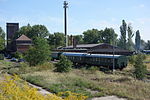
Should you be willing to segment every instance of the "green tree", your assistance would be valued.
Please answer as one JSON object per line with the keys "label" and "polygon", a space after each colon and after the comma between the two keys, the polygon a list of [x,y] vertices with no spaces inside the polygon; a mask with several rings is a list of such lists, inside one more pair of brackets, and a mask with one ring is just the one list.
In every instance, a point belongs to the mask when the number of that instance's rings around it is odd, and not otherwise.
{"label": "green tree", "polygon": [[145,59],[146,59],[145,55],[139,54],[138,54],[135,60],[135,64],[134,65],[135,69],[134,74],[136,78],[141,80],[142,79],[144,78],[147,72],[146,65],[145,66],[143,62],[144,60]]}
{"label": "green tree", "polygon": [[32,26],[32,37],[30,38],[39,37],[44,38],[48,37],[49,33],[48,29],[43,25],[36,25]]}
{"label": "green tree", "polygon": [[128,33],[128,39],[127,44],[127,48],[129,51],[133,51],[134,49],[134,44],[132,40],[133,36],[134,36],[131,24],[129,24],[127,29]]}
{"label": "green tree", "polygon": [[48,37],[49,33],[49,32],[45,26],[43,25],[38,25],[30,26],[30,24],[26,25],[28,26],[24,26],[19,29],[20,30],[16,32],[14,36],[14,40],[15,39],[19,37],[23,34],[32,39],[36,38],[37,37],[45,38]]}
{"label": "green tree", "polygon": [[56,48],[56,40],[54,34],[49,34],[49,37],[47,38],[48,42],[49,45],[51,50],[55,48]]}
{"label": "green tree", "polygon": [[138,52],[140,49],[141,42],[141,38],[139,30],[136,31],[135,43],[135,47]]}
{"label": "green tree", "polygon": [[56,71],[61,72],[68,72],[72,69],[72,65],[73,65],[71,61],[67,59],[67,57],[62,55],[59,62],[56,64]]}
{"label": "green tree", "polygon": [[55,33],[54,34],[54,45],[55,43],[56,47],[63,46],[65,45],[65,41],[64,43],[65,39],[65,35],[62,33],[57,32]]}
{"label": "green tree", "polygon": [[74,35],[73,37],[77,42],[77,44],[82,44],[83,42],[83,36],[81,35]]}
{"label": "green tree", "polygon": [[122,25],[120,27],[121,37],[120,37],[118,46],[124,49],[127,49],[127,45],[126,47],[127,42],[126,37],[127,29],[127,25],[125,21],[126,20],[122,20]]}
{"label": "green tree", "polygon": [[0,27],[0,38],[1,36],[4,40],[5,38],[5,34],[4,30]]}
{"label": "green tree", "polygon": [[55,45],[55,40],[54,42],[55,38],[54,34],[49,34],[48,41],[49,45]]}
{"label": "green tree", "polygon": [[52,49],[55,48],[62,46],[66,45],[65,44],[64,40],[65,42],[65,35],[64,34],[59,32],[55,32],[54,34],[49,34],[48,40],[47,38],[49,44]]}
{"label": "green tree", "polygon": [[57,47],[62,46],[66,45],[65,44],[64,40],[65,42],[65,35],[62,33],[57,32],[53,34],[55,35],[54,36],[55,38],[54,39],[56,40],[54,40]]}
{"label": "green tree", "polygon": [[49,46],[47,42],[44,38],[40,38],[39,37],[35,38],[34,42],[33,40],[34,46],[30,48],[27,52],[25,56],[26,61],[31,65],[29,66],[34,66],[39,64],[43,64],[45,62],[49,60],[50,56],[49,57],[50,53]]}
{"label": "green tree", "polygon": [[0,28],[0,51],[4,49],[5,47],[5,33],[1,27]]}
{"label": "green tree", "polygon": [[145,46],[145,49],[150,50],[150,40],[148,40]]}
{"label": "green tree", "polygon": [[4,49],[5,48],[4,44],[5,46],[5,42],[3,38],[1,36],[0,39],[0,51]]}
{"label": "green tree", "polygon": [[102,39],[103,43],[113,44],[114,43],[112,42],[117,40],[117,35],[114,30],[113,28],[105,28],[105,29],[102,33]]}
{"label": "green tree", "polygon": [[146,48],[147,43],[142,39],[141,40],[141,48],[142,50]]}
{"label": "green tree", "polygon": [[32,31],[32,27],[29,23],[27,26],[23,26],[15,33],[14,38],[15,39],[19,38],[20,36],[24,34],[25,35],[30,38],[32,37],[32,33],[31,33]]}
{"label": "green tree", "polygon": [[83,31],[84,39],[83,37],[84,43],[90,44],[93,44],[98,43],[98,38],[99,34],[98,36],[99,32],[97,29],[91,29],[93,30],[88,30],[84,32]]}

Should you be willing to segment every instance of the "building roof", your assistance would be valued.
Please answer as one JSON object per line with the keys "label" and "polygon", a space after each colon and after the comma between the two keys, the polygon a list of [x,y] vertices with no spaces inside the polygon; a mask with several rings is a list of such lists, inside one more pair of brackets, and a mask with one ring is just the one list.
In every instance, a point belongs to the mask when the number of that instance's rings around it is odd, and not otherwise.
{"label": "building roof", "polygon": [[[94,47],[102,44],[80,44],[75,46],[78,48],[89,48]],[[73,45],[69,46],[64,48],[73,48]]]}
{"label": "building roof", "polygon": [[31,39],[24,35],[22,35],[17,39],[15,40],[18,41],[25,41],[23,40],[27,41],[31,41]]}
{"label": "building roof", "polygon": [[100,57],[107,58],[117,58],[121,56],[122,55],[118,55],[104,54],[96,54],[82,53],[74,53],[66,52],[61,54],[64,54],[62,55],[69,56],[75,56],[86,57],[84,56],[89,57],[95,57],[102,58]]}
{"label": "building roof", "polygon": [[131,51],[120,48],[116,46],[111,45],[106,43],[101,43],[99,44],[84,44],[76,45],[76,47],[71,46],[73,45],[66,47],[60,48],[57,50],[55,51],[70,52],[83,52],[81,53],[86,52],[93,54],[113,54],[113,51],[116,56],[116,54],[119,55],[130,55],[134,53],[134,51]]}
{"label": "building roof", "polygon": [[[100,46],[106,45],[112,48],[114,47],[115,48],[122,49],[116,46],[111,45],[107,43],[100,43],[98,44],[82,44],[76,45],[75,49],[76,48],[82,49],[80,48],[85,49],[87,49],[95,47]],[[72,45],[65,47],[59,49],[74,49],[73,45]]]}
{"label": "building roof", "polygon": [[22,45],[20,46],[25,45],[29,45],[27,46],[32,45],[34,44],[30,43],[22,43],[20,44],[16,44],[17,46]]}

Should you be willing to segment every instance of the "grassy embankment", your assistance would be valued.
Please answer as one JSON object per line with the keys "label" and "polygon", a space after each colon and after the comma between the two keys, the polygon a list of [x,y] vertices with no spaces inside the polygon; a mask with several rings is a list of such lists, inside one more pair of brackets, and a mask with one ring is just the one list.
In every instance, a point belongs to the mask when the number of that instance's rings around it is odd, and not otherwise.
{"label": "grassy embankment", "polygon": [[[105,73],[98,70],[86,70],[85,68],[79,69],[73,69],[71,72],[67,73],[62,73],[54,72],[54,66],[51,64],[47,64],[39,66],[33,67],[29,67],[25,64],[21,64],[21,66],[13,67],[15,66],[7,66],[13,68],[7,68],[9,69],[4,72],[8,71],[10,73],[15,73],[17,74],[26,80],[43,87],[44,88],[52,92],[56,93],[64,91],[70,91],[84,94],[90,97],[100,96],[109,95],[116,95],[120,97],[124,97],[129,99],[138,100],[149,100],[150,98],[150,83],[148,82],[141,81],[134,79],[133,74],[132,75],[133,69],[134,69],[132,65],[130,65],[122,71],[117,71],[113,74],[109,73]],[[147,64],[147,66],[150,73],[150,64]],[[150,56],[148,56],[146,60],[146,61],[150,61]]]}

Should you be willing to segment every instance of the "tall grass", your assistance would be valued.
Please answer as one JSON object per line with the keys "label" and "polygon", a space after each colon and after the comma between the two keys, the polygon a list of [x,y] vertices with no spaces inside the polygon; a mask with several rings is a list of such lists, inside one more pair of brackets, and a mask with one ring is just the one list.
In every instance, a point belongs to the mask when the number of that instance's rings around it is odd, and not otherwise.
{"label": "tall grass", "polygon": [[[92,68],[88,70],[84,68],[78,69],[74,69],[68,73],[63,73],[55,72],[53,71],[54,67],[55,66],[51,65],[49,63],[45,65],[39,65],[36,67],[28,67],[28,66],[21,68],[23,67],[13,68],[8,71],[12,72],[13,73],[14,72],[10,71],[14,69],[20,76],[28,81],[43,87],[52,92],[57,93],[64,91],[70,91],[72,92],[84,94],[90,97],[97,96],[112,95],[116,95],[120,97],[124,97],[132,100],[150,100],[150,84],[148,83],[149,82],[136,80],[133,76],[134,67],[130,64],[129,64],[127,68],[123,69],[123,71],[118,71],[116,70],[113,74],[111,73],[107,73],[107,74],[101,71],[94,67],[90,67]],[[147,63],[147,67],[150,72],[150,64]],[[147,57],[148,59],[150,58],[148,57]]]}

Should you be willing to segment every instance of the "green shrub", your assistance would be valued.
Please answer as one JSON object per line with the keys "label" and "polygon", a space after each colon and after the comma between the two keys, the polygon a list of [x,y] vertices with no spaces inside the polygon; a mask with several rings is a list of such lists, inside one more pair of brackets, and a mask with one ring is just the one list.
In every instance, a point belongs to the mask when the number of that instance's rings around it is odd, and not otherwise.
{"label": "green shrub", "polygon": [[92,66],[89,68],[87,69],[92,73],[94,73],[100,69],[96,66]]}
{"label": "green shrub", "polygon": [[136,56],[132,55],[134,56],[129,56],[128,59],[130,64],[134,64]]}
{"label": "green shrub", "polygon": [[20,68],[12,68],[8,70],[8,73],[14,75],[14,74],[19,75],[20,74],[19,69]]}
{"label": "green shrub", "polygon": [[13,57],[14,57],[18,59],[24,58],[23,57],[22,53],[21,53],[17,51],[14,55],[13,53]]}
{"label": "green shrub", "polygon": [[49,55],[50,55],[49,45],[48,44],[46,40],[47,39],[40,38],[36,38],[34,41],[34,46],[30,48],[29,49],[26,53],[25,58],[25,59],[29,64],[30,66],[34,66],[45,63],[45,62],[49,61],[50,57]]}
{"label": "green shrub", "polygon": [[61,72],[68,72],[72,69],[72,65],[73,65],[71,61],[66,58],[68,57],[62,56],[61,55],[60,60],[56,65],[56,71]]}
{"label": "green shrub", "polygon": [[0,54],[0,60],[4,60],[4,55],[2,54]]}
{"label": "green shrub", "polygon": [[145,66],[143,62],[144,60],[145,59],[146,59],[145,55],[140,54],[139,53],[135,59],[135,64],[134,65],[135,69],[134,74],[136,78],[141,80],[142,79],[144,78],[147,72],[146,65]]}

